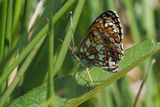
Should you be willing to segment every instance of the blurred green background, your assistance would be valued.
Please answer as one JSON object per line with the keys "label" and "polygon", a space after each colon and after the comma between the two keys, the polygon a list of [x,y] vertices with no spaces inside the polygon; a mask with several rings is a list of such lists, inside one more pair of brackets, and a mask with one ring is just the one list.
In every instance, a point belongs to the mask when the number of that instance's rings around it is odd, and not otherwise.
{"label": "blurred green background", "polygon": [[[123,41],[125,50],[129,48],[133,47],[137,44],[142,42],[147,39],[157,42],[160,41],[160,0],[40,0],[0,0],[0,79],[0,96],[2,105],[7,105],[16,106],[14,101],[29,92],[33,89],[44,84],[48,83],[48,79],[51,80],[51,84],[56,82],[51,79],[54,74],[54,79],[60,78],[64,76],[72,73],[75,71],[81,71],[83,67],[76,68],[78,63],[72,56],[69,50],[71,39],[71,35],[74,35],[74,40],[77,46],[79,45],[81,39],[97,16],[98,16],[104,11],[110,9],[116,11],[119,16],[120,17],[124,32],[124,39]],[[145,76],[148,70],[149,74],[136,103],[137,107],[160,107],[160,60],[159,54],[156,54],[147,60],[139,66],[136,67],[129,72],[125,76],[109,86],[93,97],[78,106],[83,107],[129,107],[133,106],[136,96]],[[77,19],[74,17],[76,8],[79,15]],[[63,86],[63,82],[72,81],[71,86],[73,81],[68,79],[59,84]],[[69,25],[73,21],[77,21],[77,24]],[[156,62],[152,66],[151,62],[154,58]],[[59,88],[57,88],[59,93],[63,94]],[[67,34],[72,34],[66,38]],[[50,91],[50,95],[55,94]],[[35,105],[31,104],[31,106],[38,106],[40,105]],[[50,85],[51,89],[55,86]],[[9,83],[11,83],[10,87],[8,89]],[[49,73],[52,77],[48,77]],[[20,100],[22,104],[24,100]],[[63,48],[62,49],[63,45],[67,47]],[[12,83],[13,80],[17,82]],[[74,20],[71,20],[72,16]],[[18,77],[16,79],[12,78]],[[53,97],[53,99],[57,97]]]}

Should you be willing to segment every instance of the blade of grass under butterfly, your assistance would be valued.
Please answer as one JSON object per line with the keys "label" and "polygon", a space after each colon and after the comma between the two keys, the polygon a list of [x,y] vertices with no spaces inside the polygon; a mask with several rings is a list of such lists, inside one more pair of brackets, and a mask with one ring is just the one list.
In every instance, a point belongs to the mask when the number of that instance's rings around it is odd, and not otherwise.
{"label": "blade of grass under butterfly", "polygon": [[[151,41],[149,40],[147,40],[133,48],[127,50],[124,55],[124,59],[120,62],[120,64],[122,71],[115,74],[110,75],[110,77],[108,74],[108,79],[103,82],[92,90],[91,90],[87,93],[81,96],[76,99],[74,99],[65,104],[64,107],[78,106],[79,105],[88,99],[92,97],[97,93],[104,89],[107,86],[124,76],[127,72],[137,65],[138,65],[146,59],[157,52],[159,52],[160,50],[160,46],[159,44],[155,44]],[[94,81],[94,75],[92,74],[93,75],[92,78]],[[93,72],[92,70],[91,73]],[[99,72],[101,71],[96,71]],[[95,77],[97,76],[96,74]],[[101,77],[102,79],[102,76]]]}
{"label": "blade of grass under butterfly", "polygon": [[[89,92],[87,87],[84,85],[80,85],[81,77],[77,78],[78,75],[76,75],[76,78],[72,75],[65,76],[55,80],[55,88],[58,98],[56,98],[56,102],[55,107],[61,106],[64,105],[64,107],[70,107],[77,106],[95,95],[99,92],[101,91],[109,85],[125,75],[128,71],[141,63],[154,54],[159,52],[160,50],[160,44],[155,43],[157,44],[152,43],[152,41],[148,40],[145,41],[137,45],[136,46],[125,51],[125,54],[123,59],[120,63],[120,68],[121,66],[122,71],[118,73],[114,73],[104,72],[99,68],[94,68],[90,70],[90,74],[92,75],[92,79],[96,82],[96,81],[100,81],[100,84],[93,89],[92,88]],[[22,96],[14,101],[13,101],[9,107],[11,107],[15,106],[15,104],[20,106],[22,101],[23,101],[23,105],[28,105],[28,104],[32,105],[37,104],[38,101],[41,106],[41,103],[45,102],[46,94],[46,89],[47,91],[46,85],[44,85],[34,89],[23,96]],[[35,101],[31,100],[29,100],[34,98],[36,98]],[[87,74],[84,72],[82,72],[82,74]]]}

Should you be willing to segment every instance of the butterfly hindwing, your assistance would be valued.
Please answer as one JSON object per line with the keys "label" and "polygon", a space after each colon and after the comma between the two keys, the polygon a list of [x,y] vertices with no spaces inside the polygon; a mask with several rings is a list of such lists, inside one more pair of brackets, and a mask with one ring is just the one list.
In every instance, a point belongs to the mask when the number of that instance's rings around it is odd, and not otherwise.
{"label": "butterfly hindwing", "polygon": [[90,27],[88,31],[85,35],[81,41],[80,45],[76,51],[76,55],[80,60],[85,65],[89,67],[96,66],[100,67],[108,71],[110,71],[115,72],[120,70],[120,69],[117,63],[118,63],[121,58],[122,60],[123,52],[123,46],[122,42],[123,36],[122,25],[121,27],[120,21],[118,16],[115,12],[111,10],[107,10],[98,17],[93,23]]}

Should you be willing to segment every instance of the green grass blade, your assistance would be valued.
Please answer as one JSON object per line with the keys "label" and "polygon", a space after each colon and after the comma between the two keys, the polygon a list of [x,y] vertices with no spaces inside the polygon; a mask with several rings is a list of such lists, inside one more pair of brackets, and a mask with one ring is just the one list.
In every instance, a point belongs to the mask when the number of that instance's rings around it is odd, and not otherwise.
{"label": "green grass blade", "polygon": [[11,39],[12,31],[12,23],[13,9],[12,11],[13,5],[12,7],[13,1],[9,1],[11,0],[7,1],[9,2],[8,4],[8,8],[7,12],[8,10],[7,15],[7,22],[6,31],[6,35],[8,39],[9,44],[8,48],[10,49],[12,47],[11,43],[12,45],[12,37]]}
{"label": "green grass blade", "polygon": [[0,60],[4,59],[3,58],[4,50],[5,49],[4,44],[6,33],[6,24],[7,14],[8,0],[4,0],[6,1],[2,1],[4,2],[0,5],[2,5],[1,9],[2,9],[1,19],[0,23],[1,21],[0,30]]}
{"label": "green grass blade", "polygon": [[79,1],[73,16],[73,23],[71,27],[70,25],[68,32],[67,32],[63,43],[58,56],[57,59],[56,64],[55,62],[55,67],[54,71],[55,69],[54,73],[57,73],[60,69],[62,65],[67,52],[69,48],[68,48],[70,44],[72,37],[72,36],[74,33],[80,16],[80,14],[84,5],[85,0],[79,0]]}
{"label": "green grass blade", "polygon": [[9,87],[8,85],[8,87],[5,91],[1,97],[0,103],[0,107],[4,105],[7,99],[11,94],[14,90],[15,88],[16,87],[23,76],[26,70],[31,63],[31,62],[36,54],[38,50],[42,44],[44,40],[44,38],[42,38],[39,42],[34,48],[33,50],[35,50],[31,52],[26,59],[22,65],[19,69],[19,71],[14,79],[10,85]]}
{"label": "green grass blade", "polygon": [[[34,47],[38,42],[41,38],[45,37],[45,35],[48,29],[48,26],[47,25],[43,27],[41,31],[39,31],[39,32],[35,37],[22,52],[16,61],[10,66],[9,66],[4,70],[5,74],[1,76],[3,77],[0,78],[0,85],[6,80],[9,75],[17,65],[21,63],[26,56],[27,56],[29,52],[31,52]],[[52,23],[58,22],[57,21],[67,10],[74,2],[74,0],[73,1],[71,0],[67,2],[61,10],[60,8],[60,11],[55,14],[55,15],[52,19]]]}
{"label": "green grass blade", "polygon": [[4,73],[5,72],[0,79],[0,85],[6,80],[9,75],[17,65],[19,65],[23,60],[29,53],[34,47],[38,42],[44,35],[46,33],[45,29],[44,31],[40,31],[42,32],[36,36],[30,43],[29,45],[28,43],[28,45],[22,52],[15,62],[11,65],[4,69]]}
{"label": "green grass blade", "polygon": [[[153,42],[149,40],[147,40],[133,48],[129,49],[125,52],[124,58],[120,63],[122,71],[118,73],[109,75],[107,77],[107,73],[105,78],[108,80],[106,80],[98,86],[92,90],[80,97],[71,101],[64,105],[64,107],[78,106],[79,105],[88,99],[92,97],[99,92],[112,83],[124,76],[126,73],[137,65],[138,65],[142,62],[146,60],[145,59],[149,58],[151,55],[155,54],[155,53],[160,51],[160,45],[158,44],[153,44]],[[93,81],[95,76],[96,79],[97,78],[97,74],[93,76]],[[98,71],[94,70],[97,72],[101,72],[97,70]],[[101,74],[101,78],[102,80],[102,76]],[[103,75],[105,75],[104,73]]]}
{"label": "green grass blade", "polygon": [[154,39],[152,38],[157,39],[155,37],[156,33],[155,28],[156,30],[155,25],[155,20],[153,19],[155,19],[154,15],[154,11],[152,5],[149,0],[143,0],[144,10],[143,14],[142,17],[143,15],[143,20],[142,24],[143,24],[145,31],[146,29],[147,34],[146,35],[147,37],[145,38]]}
{"label": "green grass blade", "polygon": [[100,107],[113,107],[113,103],[112,92],[112,88],[110,87],[108,88],[107,88],[102,91],[100,91],[102,92],[98,94],[99,96],[98,95],[98,100],[99,104],[98,102],[99,106]]}
{"label": "green grass blade", "polygon": [[[40,107],[40,104],[46,100],[46,91],[43,91],[47,89],[45,88],[47,87],[41,86],[39,87],[37,88],[39,89],[36,88],[29,92],[30,93],[25,94],[25,99],[23,96],[19,99],[16,101],[11,103],[8,107],[28,107],[29,104],[29,107]],[[33,100],[33,96],[35,96],[35,100]]]}
{"label": "green grass blade", "polygon": [[15,2],[14,6],[14,10],[13,14],[14,12],[13,19],[13,35],[15,33],[18,27],[17,27],[19,23],[20,19],[20,15],[21,15],[23,8],[22,10],[23,5],[23,1],[21,0],[15,0],[14,4]]}
{"label": "green grass blade", "polygon": [[[82,83],[82,78],[77,75],[79,74],[76,74],[76,77],[71,75],[60,78],[55,81],[55,89],[58,97],[58,95],[60,96],[56,99],[56,103],[55,106],[58,107],[64,105],[64,107],[72,107],[80,105],[82,103],[92,97],[112,83],[123,77],[127,72],[136,66],[143,62],[148,58],[154,54],[159,52],[160,50],[160,44],[156,44],[149,40],[147,40],[137,45],[136,46],[125,51],[125,54],[123,60],[120,62],[121,70],[122,68],[121,72],[115,73],[104,72],[99,68],[94,68],[90,70],[90,74],[91,74],[95,84],[96,85],[96,82],[99,82],[99,84],[100,85],[95,86],[95,88],[88,91],[89,87],[83,84]],[[47,90],[46,86],[40,86],[31,91],[30,92],[14,101],[10,106],[11,107],[17,105],[17,106],[21,106],[22,105],[21,102],[23,102],[23,105],[27,105],[29,104],[32,106],[36,104],[37,104],[37,100],[41,101],[41,103],[44,103],[45,102],[46,94],[46,90]],[[86,72],[82,72],[81,76],[86,75]],[[37,99],[34,101],[29,99],[33,99],[33,98]],[[41,93],[40,95],[34,94],[36,93]],[[87,79],[86,77],[84,76],[85,79]]]}
{"label": "green grass blade", "polygon": [[133,1],[125,0],[125,4],[127,9],[128,17],[129,17],[128,20],[129,18],[129,23],[131,27],[131,32],[133,39],[135,43],[139,43],[141,40],[140,36],[141,37],[139,30],[138,25],[138,24],[136,20],[136,16],[135,12],[136,14],[134,7],[133,8],[134,4],[133,6]]}
{"label": "green grass blade", "polygon": [[49,58],[48,56],[49,64],[48,79],[48,99],[54,94],[54,90],[53,92],[54,88],[54,74],[53,76],[54,72],[54,68],[53,70],[54,62],[53,64],[54,59],[53,58],[53,54],[54,40],[54,33],[53,29],[54,31],[53,26],[50,18],[49,21],[49,32],[48,30],[49,34],[48,37],[49,35],[48,39],[49,43],[48,41],[49,45],[49,56],[48,54]]}
{"label": "green grass blade", "polygon": [[106,0],[108,1],[103,0],[107,3],[106,4],[104,4],[108,6],[108,9],[112,9],[115,10],[116,9],[115,2],[112,0]]}

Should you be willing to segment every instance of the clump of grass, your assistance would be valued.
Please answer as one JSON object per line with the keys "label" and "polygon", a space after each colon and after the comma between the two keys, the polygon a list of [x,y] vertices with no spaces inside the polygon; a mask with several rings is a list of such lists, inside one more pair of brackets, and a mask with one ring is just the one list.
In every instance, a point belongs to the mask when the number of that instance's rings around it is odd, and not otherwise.
{"label": "clump of grass", "polygon": [[[142,9],[145,9],[143,20],[144,25],[139,25],[139,22],[142,22],[138,16],[136,7],[137,1],[131,2],[126,0],[119,3],[120,8],[116,9],[117,5],[113,1],[105,0],[95,2],[82,0],[77,1],[73,0],[65,1],[40,1],[41,11],[39,11],[37,15],[35,15],[38,1],[4,1],[0,1],[0,22],[2,22],[0,26],[0,97],[0,106],[41,106],[63,106],[67,107],[78,106],[84,102],[94,97],[98,98],[97,102],[92,102],[96,100],[91,100],[88,104],[100,105],[105,107],[108,106],[131,106],[133,102],[133,97],[130,93],[128,79],[118,81],[117,84],[112,84],[127,74],[132,68],[141,64],[142,71],[146,66],[146,59],[152,58],[152,56],[160,51],[160,45],[155,41],[158,34],[159,25],[155,25],[156,21],[154,17],[154,13],[156,8],[145,8],[150,6],[149,1],[143,1],[139,2]],[[71,61],[71,55],[67,54],[73,34],[76,41],[80,41],[79,35],[83,35],[91,23],[99,14],[101,12],[107,9],[118,10],[118,11],[126,14],[128,22],[128,29],[130,29],[128,34],[133,40],[136,45],[129,49],[125,50],[125,54],[123,60],[120,61],[121,72],[113,74],[115,73],[104,72],[101,68],[93,68],[89,70],[93,80],[94,88],[89,86],[81,77],[81,75],[85,80],[89,79],[84,70],[77,67],[77,62]],[[148,105],[156,106],[158,103],[151,98],[153,97],[158,100],[157,91],[148,88],[146,95],[146,101],[138,102],[138,106],[141,105],[150,106]],[[158,89],[155,84],[158,79],[152,74],[159,72],[150,72],[146,86]],[[73,24],[71,25],[68,16],[70,11],[73,11]],[[8,83],[9,77],[12,72],[16,72],[13,79],[9,85]],[[96,97],[96,95],[101,96],[98,92],[108,93],[103,95],[103,97]],[[35,16],[34,24],[30,24],[34,14]],[[156,71],[153,65],[150,71]],[[75,75],[71,72],[75,72],[80,72],[80,76],[76,73]],[[59,38],[63,40],[63,42],[59,42]],[[111,90],[109,90],[111,83],[112,85]],[[108,102],[104,104],[105,100]],[[104,102],[99,102],[103,100]],[[125,83],[125,86],[122,84]]]}

